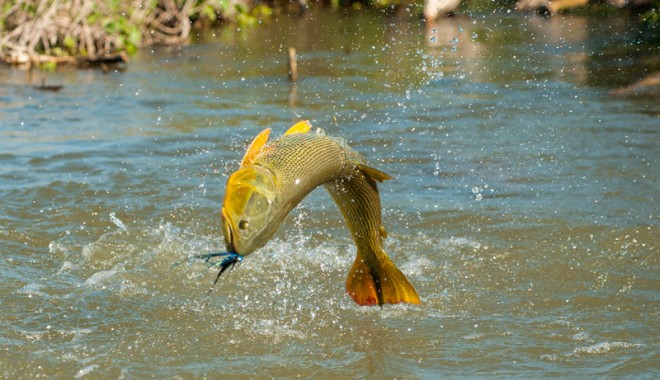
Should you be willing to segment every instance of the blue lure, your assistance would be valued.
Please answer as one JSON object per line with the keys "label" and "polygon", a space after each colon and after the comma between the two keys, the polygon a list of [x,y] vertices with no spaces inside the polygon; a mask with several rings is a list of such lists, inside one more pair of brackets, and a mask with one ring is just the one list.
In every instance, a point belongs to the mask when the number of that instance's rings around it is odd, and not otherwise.
{"label": "blue lure", "polygon": [[[243,256],[234,252],[221,252],[217,253],[206,254],[200,255],[196,255],[191,258],[196,259],[202,259],[213,267],[220,267],[220,270],[213,283],[209,290],[209,294],[214,287],[218,281],[220,277],[226,270],[231,269],[238,263],[241,263],[243,260]],[[214,259],[224,257],[222,260],[214,261]]]}
{"label": "blue lure", "polygon": [[[204,261],[213,265],[211,266],[219,266],[220,270],[213,283],[212,288],[217,283],[221,275],[228,269],[232,269],[237,263],[241,263],[243,260],[243,256],[234,252],[221,252],[217,253],[213,253],[204,255],[198,255],[197,257],[206,260]],[[216,261],[214,262],[210,260],[218,257],[225,257],[220,261]]]}

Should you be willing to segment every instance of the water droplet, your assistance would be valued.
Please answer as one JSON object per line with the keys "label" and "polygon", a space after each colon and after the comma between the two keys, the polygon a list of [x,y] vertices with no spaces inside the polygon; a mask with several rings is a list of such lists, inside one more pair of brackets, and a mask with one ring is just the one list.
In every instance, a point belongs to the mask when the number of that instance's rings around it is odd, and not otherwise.
{"label": "water droplet", "polygon": [[451,41],[451,42],[453,45],[458,44],[459,41],[458,37],[454,37]]}
{"label": "water droplet", "polygon": [[472,39],[475,40],[478,36],[479,35],[475,32],[473,32],[472,35]]}
{"label": "water droplet", "polygon": [[480,192],[480,188],[476,186],[474,186],[471,190],[473,194],[478,194]]}
{"label": "water droplet", "polygon": [[114,212],[111,212],[110,215],[110,220],[118,227],[124,231],[127,231],[127,229],[123,222],[116,216]]}

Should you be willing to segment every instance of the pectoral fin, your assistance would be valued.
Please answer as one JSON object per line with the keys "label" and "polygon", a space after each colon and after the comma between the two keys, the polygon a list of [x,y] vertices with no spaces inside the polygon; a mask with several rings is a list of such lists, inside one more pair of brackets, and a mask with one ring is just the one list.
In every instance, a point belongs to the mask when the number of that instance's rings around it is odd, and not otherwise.
{"label": "pectoral fin", "polygon": [[242,160],[241,167],[247,166],[251,164],[256,158],[268,140],[271,130],[269,127],[261,132],[255,137],[250,145],[247,150]]}

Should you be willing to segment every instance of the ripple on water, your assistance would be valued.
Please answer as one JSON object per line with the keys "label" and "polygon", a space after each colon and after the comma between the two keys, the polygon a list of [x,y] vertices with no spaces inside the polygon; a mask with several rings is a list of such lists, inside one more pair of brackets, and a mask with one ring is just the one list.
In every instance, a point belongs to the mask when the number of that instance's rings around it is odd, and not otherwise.
{"label": "ripple on water", "polygon": [[593,355],[606,354],[618,349],[625,350],[642,347],[641,344],[618,341],[610,342],[603,341],[589,346],[577,347],[574,349],[573,354],[579,355],[582,354]]}

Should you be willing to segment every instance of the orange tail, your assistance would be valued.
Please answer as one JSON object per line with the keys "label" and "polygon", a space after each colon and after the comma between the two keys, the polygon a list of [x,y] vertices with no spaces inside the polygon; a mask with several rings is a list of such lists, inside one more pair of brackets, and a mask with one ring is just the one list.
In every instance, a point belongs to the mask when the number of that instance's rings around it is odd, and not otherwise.
{"label": "orange tail", "polygon": [[405,276],[394,264],[388,257],[381,262],[374,265],[367,265],[358,251],[357,256],[347,279],[346,286],[347,293],[351,296],[356,303],[363,306],[403,303],[420,304],[421,302],[417,293]]}

